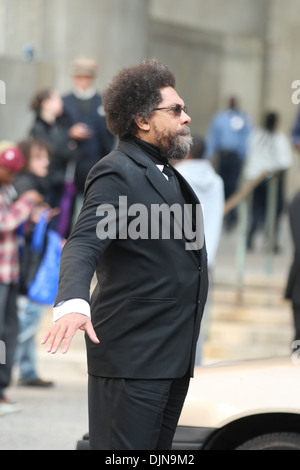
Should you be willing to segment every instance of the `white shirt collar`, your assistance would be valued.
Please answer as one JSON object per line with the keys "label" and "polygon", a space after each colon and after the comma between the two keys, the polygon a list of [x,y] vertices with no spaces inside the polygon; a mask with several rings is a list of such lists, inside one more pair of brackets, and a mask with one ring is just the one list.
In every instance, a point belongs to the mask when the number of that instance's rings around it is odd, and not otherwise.
{"label": "white shirt collar", "polygon": [[93,97],[96,93],[96,89],[95,87],[91,87],[86,90],[82,90],[76,89],[73,90],[73,93],[78,99],[87,100]]}

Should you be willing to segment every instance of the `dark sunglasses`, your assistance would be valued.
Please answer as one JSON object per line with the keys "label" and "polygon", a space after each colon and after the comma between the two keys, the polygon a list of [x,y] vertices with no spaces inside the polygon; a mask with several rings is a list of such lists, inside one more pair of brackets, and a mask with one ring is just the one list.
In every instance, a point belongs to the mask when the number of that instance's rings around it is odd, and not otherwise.
{"label": "dark sunglasses", "polygon": [[187,114],[187,107],[185,106],[182,107],[180,104],[175,104],[175,105],[168,107],[162,107],[154,108],[153,111],[162,110],[166,110],[171,111],[175,114],[173,115],[177,117],[181,116],[182,111],[183,112]]}

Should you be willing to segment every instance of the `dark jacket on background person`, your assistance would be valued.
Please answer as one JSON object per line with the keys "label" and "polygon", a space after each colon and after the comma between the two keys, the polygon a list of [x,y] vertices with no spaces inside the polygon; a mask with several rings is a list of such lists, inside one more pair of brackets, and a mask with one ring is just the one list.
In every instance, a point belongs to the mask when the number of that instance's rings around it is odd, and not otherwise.
{"label": "dark jacket on background person", "polygon": [[19,197],[25,192],[31,190],[35,190],[44,196],[46,195],[49,185],[48,177],[39,177],[29,172],[22,172],[17,175],[14,181],[13,185],[17,192]]}
{"label": "dark jacket on background person", "polygon": [[65,116],[71,121],[71,125],[80,122],[86,124],[91,133],[91,137],[83,141],[78,143],[81,152],[81,156],[77,166],[75,181],[76,187],[78,191],[83,192],[86,179],[89,172],[93,165],[100,159],[106,155],[112,150],[114,143],[114,136],[108,130],[106,126],[106,120],[101,96],[97,93],[89,99],[78,99],[75,94],[71,93],[63,98]]}
{"label": "dark jacket on background person", "polygon": [[291,300],[295,306],[300,307],[300,216],[300,190],[294,197],[290,205],[289,209],[290,225],[292,237],[294,248],[294,258],[290,269],[285,295],[286,298]]}
{"label": "dark jacket on background person", "polygon": [[[65,246],[62,256],[60,282],[56,304],[74,298],[90,299],[90,282],[96,270],[98,282],[91,299],[92,322],[101,344],[94,345],[87,337],[88,367],[89,373],[96,376],[153,379],[182,377],[187,373],[193,375],[196,345],[208,287],[207,272],[207,259],[205,243],[200,250],[191,251],[186,249],[186,238],[155,238],[151,237],[134,239],[119,234],[113,239],[99,239],[96,232],[101,212],[106,207],[114,208],[118,225],[124,230],[119,203],[119,196],[126,196],[128,208],[138,203],[147,209],[147,218],[150,228],[153,205],[183,203],[173,192],[165,178],[151,158],[131,139],[120,142],[119,147],[95,165],[88,176],[85,192],[85,202],[75,227]],[[185,201],[194,206],[199,202],[194,192],[182,176],[174,169]],[[133,217],[126,218],[125,225],[126,231]],[[170,216],[172,228],[174,217]]]}
{"label": "dark jacket on background person", "polygon": [[58,118],[52,126],[39,117],[37,117],[30,132],[30,135],[45,142],[51,148],[51,158],[48,177],[49,186],[62,189],[65,180],[67,167],[69,162],[73,162],[75,166],[80,157],[80,150],[79,150],[76,142],[71,139],[68,134],[70,124],[66,117]]}

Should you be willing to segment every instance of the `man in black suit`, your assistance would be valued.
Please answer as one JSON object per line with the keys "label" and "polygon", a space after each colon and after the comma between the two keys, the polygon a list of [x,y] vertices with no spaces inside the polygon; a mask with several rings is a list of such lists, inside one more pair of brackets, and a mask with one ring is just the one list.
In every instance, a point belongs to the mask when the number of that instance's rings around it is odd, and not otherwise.
{"label": "man in black suit", "polygon": [[[203,234],[201,206],[191,187],[169,163],[170,159],[178,159],[187,157],[192,142],[188,125],[190,120],[184,103],[175,90],[175,77],[165,65],[153,59],[123,70],[113,79],[103,95],[103,100],[109,130],[119,138],[119,146],[94,166],[87,179],[84,204],[76,225],[63,250],[59,289],[55,309],[55,324],[46,335],[43,342],[49,341],[48,351],[55,353],[64,340],[63,352],[67,351],[77,329],[85,330],[86,334],[89,380],[89,411],[90,445],[92,449],[170,449],[177,424],[194,368],[195,352],[208,285],[207,276],[207,258]],[[95,270],[98,282],[90,301],[90,283]]]}

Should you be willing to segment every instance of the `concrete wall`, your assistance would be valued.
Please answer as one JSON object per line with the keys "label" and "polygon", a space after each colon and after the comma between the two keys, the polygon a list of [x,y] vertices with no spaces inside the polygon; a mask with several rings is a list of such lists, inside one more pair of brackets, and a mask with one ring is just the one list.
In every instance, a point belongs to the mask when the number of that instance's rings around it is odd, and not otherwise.
{"label": "concrete wall", "polygon": [[[148,0],[0,0],[0,79],[6,83],[6,104],[0,105],[0,139],[18,140],[26,134],[32,118],[28,110],[28,102],[32,95],[42,87],[54,86],[63,94],[71,89],[70,65],[73,59],[80,54],[94,57],[99,63],[99,73],[95,85],[101,90],[114,73],[122,67],[141,60],[146,56],[148,10]],[[23,61],[23,48],[30,42],[34,48],[34,60],[30,62]]]}
{"label": "concrete wall", "polygon": [[[259,123],[262,112],[268,108],[277,109],[281,112],[283,129],[288,133],[297,110],[291,101],[291,82],[300,78],[298,62],[300,34],[299,0],[211,0],[89,0],[0,0],[0,80],[5,81],[6,87],[7,103],[0,105],[0,137],[12,138],[26,131],[30,117],[26,106],[29,97],[39,86],[53,84],[62,94],[71,88],[70,64],[74,57],[81,54],[95,57],[100,63],[97,87],[101,90],[116,71],[145,57],[155,55],[169,64],[177,76],[178,89],[189,106],[193,118],[192,125],[193,131],[205,132],[212,113],[224,106],[228,95],[234,93],[240,96],[243,108],[251,115],[255,123]],[[34,60],[30,65],[22,60],[25,43],[32,43],[34,47]]]}
{"label": "concrete wall", "polygon": [[55,81],[55,70],[53,64],[38,62],[26,62],[11,58],[0,57],[0,76],[5,85],[6,96],[5,97],[5,104],[0,104],[0,140],[8,140],[17,141],[23,139],[27,134],[34,116],[29,110],[29,104],[32,97],[36,91],[45,88],[52,87]]}
{"label": "concrete wall", "polygon": [[149,39],[149,52],[168,64],[175,74],[177,79],[177,88],[187,105],[192,118],[191,127],[194,133],[205,135],[211,118],[215,111],[225,107],[230,96],[235,95],[240,99],[241,105],[256,123],[259,119],[261,112],[261,104],[263,65],[263,47],[261,41],[254,38],[240,37],[222,33],[218,34],[179,25],[175,26],[154,19],[151,23]]}
{"label": "concrete wall", "polygon": [[299,0],[250,0],[209,0],[186,0],[183,7],[181,0],[152,0],[150,4],[151,21],[159,23],[165,22],[173,27],[174,32],[179,27],[201,31],[220,38],[223,49],[223,68],[217,68],[215,72],[221,74],[219,81],[220,85],[218,106],[222,103],[224,94],[235,88],[238,94],[242,95],[244,105],[259,123],[261,115],[265,110],[270,108],[279,110],[282,116],[282,128],[289,133],[297,109],[291,102],[291,84],[293,80],[300,79],[299,54],[300,32]]}
{"label": "concrete wall", "polygon": [[43,56],[55,64],[58,72],[57,85],[60,90],[65,91],[71,87],[71,81],[69,73],[71,61],[78,55],[85,55],[93,57],[99,62],[99,74],[97,82],[97,86],[101,89],[118,69],[141,60],[145,57],[146,52],[147,36],[148,0],[53,0],[44,2],[44,25]]}
{"label": "concrete wall", "polygon": [[58,88],[64,91],[70,87],[71,83],[69,75],[70,63],[77,55],[85,55],[92,56],[100,62],[100,70],[98,83],[101,88],[116,70],[125,65],[141,60],[145,56],[147,39],[148,0],[4,0],[0,0],[0,53],[16,59],[21,58],[24,45],[28,43],[33,43],[35,54],[35,59],[52,63],[56,69],[56,83]]}
{"label": "concrete wall", "polygon": [[252,36],[260,39],[264,39],[265,29],[265,24],[268,13],[269,0],[186,0],[183,2],[180,0],[151,0],[150,5],[150,12],[151,18],[155,20],[164,21],[174,24],[183,24],[187,27],[213,33],[231,35]]}

